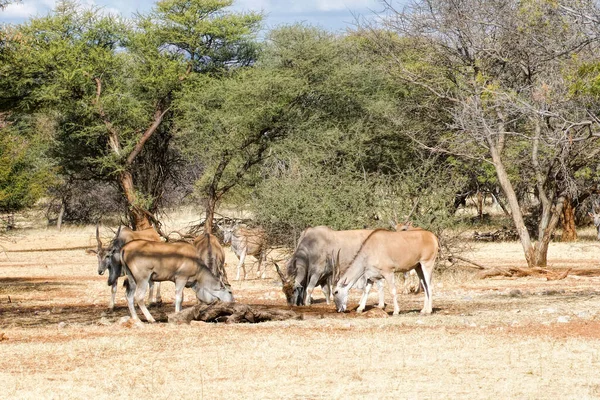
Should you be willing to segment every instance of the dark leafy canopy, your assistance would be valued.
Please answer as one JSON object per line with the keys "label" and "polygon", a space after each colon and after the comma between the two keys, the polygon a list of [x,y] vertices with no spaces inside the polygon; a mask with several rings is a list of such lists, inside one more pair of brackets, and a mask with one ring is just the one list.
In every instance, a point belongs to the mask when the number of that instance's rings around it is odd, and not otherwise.
{"label": "dark leafy canopy", "polygon": [[[4,42],[0,70],[0,107],[23,113],[39,111],[51,113],[57,121],[57,134],[53,153],[66,175],[119,182],[131,206],[152,211],[164,190],[148,181],[155,179],[157,168],[148,168],[148,164],[169,168],[176,157],[170,144],[173,109],[170,103],[187,81],[197,74],[223,72],[232,67],[251,64],[257,50],[251,41],[261,18],[259,14],[232,14],[224,11],[231,1],[198,0],[194,1],[171,0],[159,2],[152,12],[128,21],[115,16],[104,15],[97,9],[82,9],[76,2],[61,1],[54,12],[46,17],[32,19],[24,25],[6,29],[10,40]],[[133,175],[133,191],[127,177],[124,173]]]}
{"label": "dark leafy canopy", "polygon": [[222,71],[232,66],[246,66],[252,64],[256,57],[257,45],[253,38],[263,17],[258,13],[236,14],[228,13],[225,9],[233,4],[233,0],[209,0],[199,1],[165,0],[158,2],[152,14],[147,17],[141,19],[140,24],[144,31],[155,31],[157,36],[160,40],[160,51],[180,56],[187,62],[190,69],[196,72],[215,72]]}

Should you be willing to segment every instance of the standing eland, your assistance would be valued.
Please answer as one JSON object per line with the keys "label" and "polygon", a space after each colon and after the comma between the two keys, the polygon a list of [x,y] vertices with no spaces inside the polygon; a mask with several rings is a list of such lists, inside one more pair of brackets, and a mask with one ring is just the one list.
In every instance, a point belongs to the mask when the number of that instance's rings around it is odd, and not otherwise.
{"label": "standing eland", "polygon": [[192,287],[199,301],[206,303],[210,303],[217,300],[228,302],[234,301],[231,291],[216,277],[210,271],[202,262],[198,256],[197,249],[191,244],[184,242],[167,243],[142,240],[134,240],[124,245],[120,252],[112,254],[110,261],[111,267],[120,273],[122,268],[128,278],[126,295],[131,316],[134,320],[139,320],[135,309],[134,300],[146,318],[148,322],[156,322],[145,306],[144,299],[146,292],[151,281],[171,281],[175,283],[175,311],[180,313],[184,287]]}
{"label": "standing eland", "polygon": [[261,270],[261,266],[266,256],[266,236],[265,231],[261,228],[249,228],[243,225],[235,225],[222,228],[224,238],[223,243],[227,244],[231,243],[231,247],[233,251],[239,259],[239,263],[237,269],[236,280],[240,280],[240,269],[243,269],[243,279],[246,280],[246,270],[244,262],[247,255],[252,255],[258,260],[257,275],[258,278],[264,278],[265,274],[265,270]]}
{"label": "standing eland", "polygon": [[349,290],[362,277],[368,281],[356,312],[362,312],[365,307],[367,298],[373,281],[383,278],[389,283],[393,298],[394,308],[393,315],[399,315],[399,309],[394,278],[394,272],[407,272],[415,268],[425,292],[424,306],[420,313],[427,314],[432,313],[432,276],[439,247],[437,238],[433,233],[423,230],[412,230],[397,232],[377,229],[373,231],[364,241],[361,247],[345,272],[340,275],[334,291],[334,299],[338,313],[346,311]]}
{"label": "standing eland", "polygon": [[[325,226],[310,227],[302,232],[293,255],[287,264],[287,278],[282,273],[276,264],[277,270],[283,283],[283,290],[289,305],[310,305],[312,292],[316,286],[321,286],[327,303],[329,305],[332,282],[334,273],[334,266],[338,268],[337,274],[345,272],[345,271],[365,240],[374,231],[370,230],[351,230],[337,231]],[[379,307],[384,309],[384,302],[383,281],[378,281],[378,285],[380,297]],[[337,264],[333,260],[337,258]],[[359,288],[363,287],[359,284]]]}
{"label": "standing eland", "polygon": [[[98,260],[98,274],[103,275],[108,268],[109,270],[109,280],[111,288],[111,295],[109,303],[109,310],[114,310],[115,300],[117,289],[117,280],[119,276],[111,278],[116,271],[110,268],[110,258],[114,253],[118,253],[125,244],[131,241],[140,239],[150,241],[161,242],[161,238],[157,231],[153,228],[149,228],[141,231],[135,231],[128,227],[119,226],[117,232],[108,247],[104,248],[99,235],[99,227],[97,224],[96,229],[97,250],[93,251],[97,256]],[[153,297],[153,283],[151,283],[150,292],[150,303],[162,303],[160,292],[160,283],[156,283],[156,297]]]}

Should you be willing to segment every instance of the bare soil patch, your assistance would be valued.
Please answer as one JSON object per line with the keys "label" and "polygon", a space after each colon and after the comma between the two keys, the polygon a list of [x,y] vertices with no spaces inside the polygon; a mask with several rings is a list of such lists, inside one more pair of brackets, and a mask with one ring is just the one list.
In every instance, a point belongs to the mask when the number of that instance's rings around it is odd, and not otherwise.
{"label": "bare soil patch", "polygon": [[[302,319],[251,324],[219,324],[195,321],[188,325],[167,324],[168,317],[174,310],[174,287],[169,282],[162,285],[163,304],[148,307],[159,323],[138,325],[128,324],[123,288],[119,288],[115,312],[108,312],[109,289],[105,276],[97,276],[96,257],[79,250],[0,253],[0,382],[3,398],[171,398],[382,398],[600,398],[600,285],[600,276],[570,276],[553,282],[541,277],[476,279],[476,271],[460,268],[434,274],[434,314],[425,316],[418,313],[423,304],[422,294],[400,296],[401,315],[393,318],[390,305],[383,313],[373,307],[378,297],[373,290],[365,313],[336,313],[333,305],[326,304],[320,290],[315,290],[313,307],[287,307],[275,269],[269,266],[267,279],[232,282],[235,300],[263,310],[291,310]],[[94,226],[57,232],[50,230],[27,231],[0,245],[3,249],[14,250],[85,246],[93,242]],[[549,256],[551,270],[573,269],[600,270],[600,242],[584,241],[574,244],[552,243]],[[476,243],[468,258],[496,267],[525,267],[519,243]],[[227,248],[227,273],[234,278],[237,259]],[[361,292],[351,291],[350,310],[356,309]],[[185,292],[184,308],[196,305],[191,291]]]}

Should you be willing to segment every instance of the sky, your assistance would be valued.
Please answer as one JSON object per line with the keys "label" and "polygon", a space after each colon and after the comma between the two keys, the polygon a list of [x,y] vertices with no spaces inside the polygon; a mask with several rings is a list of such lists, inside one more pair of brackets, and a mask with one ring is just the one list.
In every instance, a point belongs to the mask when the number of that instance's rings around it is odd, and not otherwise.
{"label": "sky", "polygon": [[[265,15],[264,26],[267,30],[281,25],[299,22],[317,26],[335,32],[339,32],[354,26],[357,16],[366,17],[373,15],[373,12],[380,11],[382,6],[379,0],[235,0],[232,9],[236,11],[262,11]],[[32,16],[46,14],[56,5],[56,0],[23,0],[19,3],[8,6],[4,11],[0,11],[0,22],[11,23],[20,23]],[[154,0],[80,0],[81,3],[93,6],[101,6],[105,12],[117,13],[129,18],[135,11],[146,12],[154,5]]]}

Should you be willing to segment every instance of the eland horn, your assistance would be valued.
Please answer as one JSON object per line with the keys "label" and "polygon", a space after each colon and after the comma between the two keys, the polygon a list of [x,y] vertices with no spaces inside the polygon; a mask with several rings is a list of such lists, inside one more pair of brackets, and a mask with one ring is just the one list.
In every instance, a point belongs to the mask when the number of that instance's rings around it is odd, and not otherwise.
{"label": "eland horn", "polygon": [[102,242],[99,235],[99,225],[97,222],[96,227],[96,237],[98,249],[99,252],[102,248]]}
{"label": "eland horn", "polygon": [[334,283],[335,281],[336,283],[339,278],[339,258],[341,249],[338,249],[337,254],[335,258],[333,256],[333,252],[331,255],[331,262],[333,271]]}
{"label": "eland horn", "polygon": [[277,263],[274,263],[276,270],[283,284],[286,284],[287,282],[287,280],[281,271]]}

